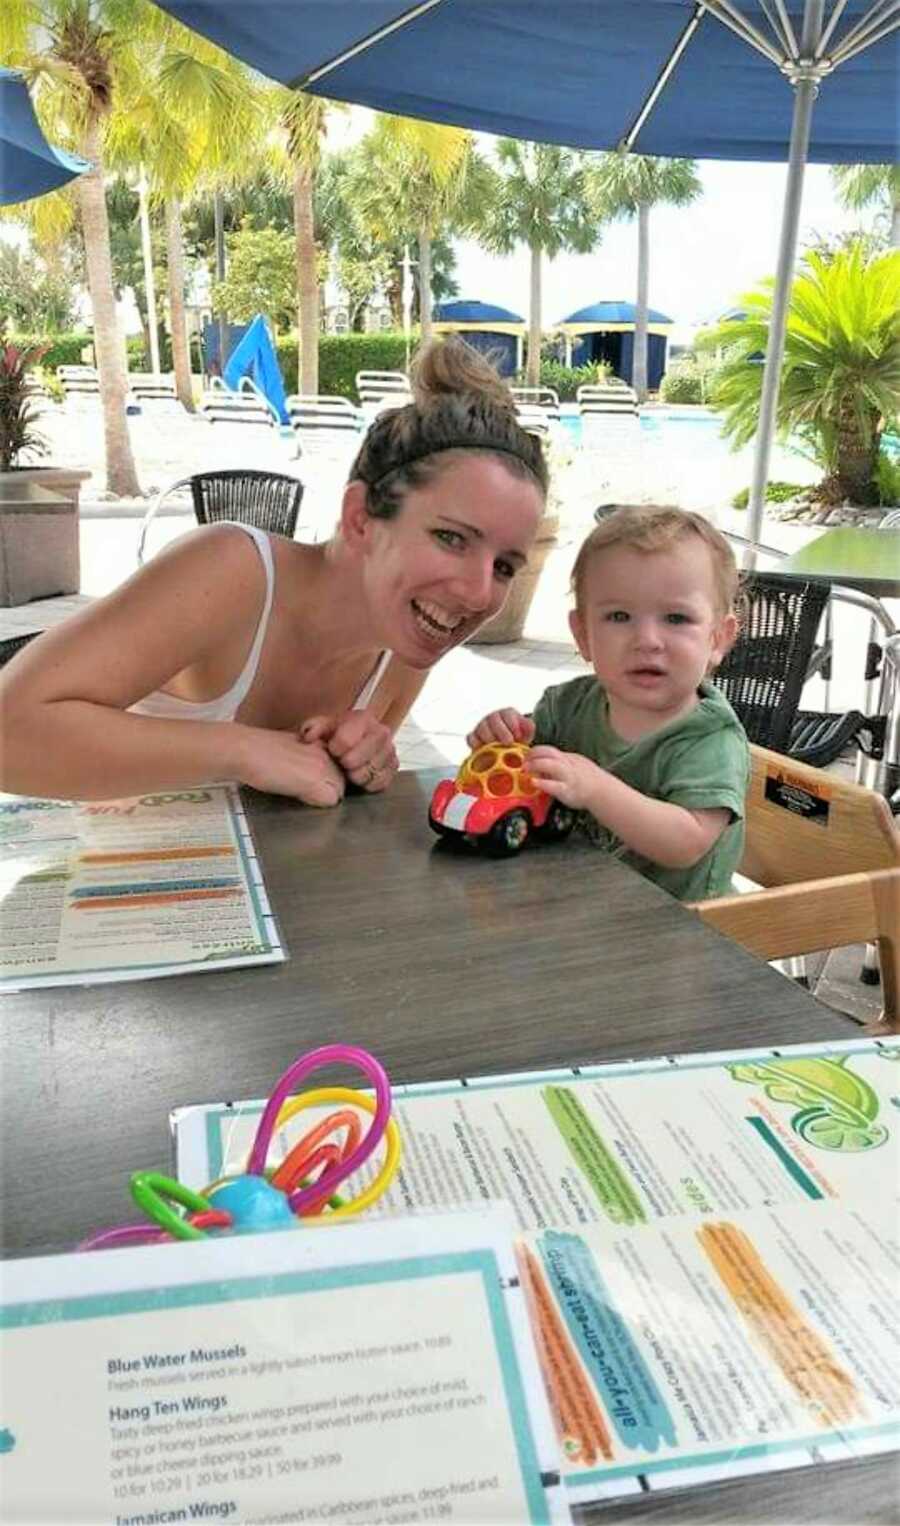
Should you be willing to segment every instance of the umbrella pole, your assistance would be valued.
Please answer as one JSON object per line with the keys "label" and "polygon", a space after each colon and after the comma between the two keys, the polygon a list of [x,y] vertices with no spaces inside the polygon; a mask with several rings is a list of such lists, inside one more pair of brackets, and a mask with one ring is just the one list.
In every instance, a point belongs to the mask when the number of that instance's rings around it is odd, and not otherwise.
{"label": "umbrella pole", "polygon": [[790,76],[795,92],[788,171],[770,323],[763,378],[749,505],[748,548],[744,560],[745,567],[752,569],[755,565],[763,518],[785,340],[787,312],[792,286],[803,187],[813,108],[820,80],[826,71],[814,58],[822,30],[823,0],[806,0],[800,60],[792,67]]}

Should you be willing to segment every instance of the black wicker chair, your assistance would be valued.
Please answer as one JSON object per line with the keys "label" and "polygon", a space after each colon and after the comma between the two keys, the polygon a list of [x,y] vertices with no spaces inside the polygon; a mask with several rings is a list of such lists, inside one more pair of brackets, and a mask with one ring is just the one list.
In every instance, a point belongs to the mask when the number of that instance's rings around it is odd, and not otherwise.
{"label": "black wicker chair", "polygon": [[296,478],[265,471],[236,469],[197,474],[191,477],[190,484],[196,517],[199,524],[206,524],[227,520],[247,524],[293,539],[305,485]]}
{"label": "black wicker chair", "polygon": [[203,525],[224,521],[239,522],[290,538],[294,536],[304,491],[304,483],[294,477],[269,471],[239,468],[195,474],[171,483],[159,493],[145,515],[138,537],[137,560],[140,566],[144,561],[149,530],[166,499],[178,490],[190,489],[197,523]]}
{"label": "black wicker chair", "polygon": [[34,631],[22,635],[9,637],[0,641],[0,668],[6,665],[17,653],[21,649],[36,637],[41,631]]}
{"label": "black wicker chair", "polygon": [[[885,718],[868,718],[855,709],[843,714],[800,711],[799,706],[804,685],[813,674],[829,675],[830,645],[817,645],[818,632],[829,600],[829,586],[780,574],[758,572],[746,582],[741,635],[712,678],[737,712],[751,742],[820,768],[835,760],[852,740],[876,755],[884,742]],[[870,649],[866,678],[870,678],[881,649]]]}

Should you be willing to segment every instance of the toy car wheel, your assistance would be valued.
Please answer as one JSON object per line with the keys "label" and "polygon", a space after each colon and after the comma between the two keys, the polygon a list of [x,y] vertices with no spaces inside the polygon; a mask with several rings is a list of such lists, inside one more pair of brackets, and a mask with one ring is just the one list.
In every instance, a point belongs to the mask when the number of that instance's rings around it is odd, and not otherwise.
{"label": "toy car wheel", "polygon": [[429,812],[429,824],[433,831],[439,836],[445,836],[450,835],[451,829],[447,828],[444,824],[436,820],[433,815]]}
{"label": "toy car wheel", "polygon": [[536,834],[540,840],[547,842],[561,840],[570,834],[575,824],[576,814],[572,809],[556,801],[550,807],[545,821],[541,827],[536,829]]}
{"label": "toy car wheel", "polygon": [[524,810],[513,810],[498,820],[483,840],[487,849],[493,856],[509,856],[515,854],[524,846],[531,828],[531,822],[528,812]]}

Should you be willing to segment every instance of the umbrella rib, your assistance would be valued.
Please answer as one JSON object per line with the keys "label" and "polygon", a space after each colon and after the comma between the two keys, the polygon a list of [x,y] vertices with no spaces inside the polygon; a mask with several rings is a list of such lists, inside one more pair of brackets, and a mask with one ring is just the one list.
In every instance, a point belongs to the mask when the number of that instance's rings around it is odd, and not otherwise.
{"label": "umbrella rib", "polygon": [[768,19],[773,32],[781,41],[787,54],[793,59],[797,59],[799,52],[795,34],[783,0],[775,0],[775,5],[777,12],[777,17],[772,14],[769,8],[768,0],[760,0],[760,4]]}
{"label": "umbrella rib", "polygon": [[707,10],[706,3],[698,3],[693,15],[672,49],[636,118],[617,146],[620,152],[630,152],[639,134],[653,110],[657,101],[665,88],[689,42],[698,28]]}
{"label": "umbrella rib", "polygon": [[306,89],[342,65],[358,55],[367,51],[380,41],[441,4],[444,0],[422,0],[422,2],[364,37],[347,49],[311,71],[290,81],[288,85],[289,89]]}
{"label": "umbrella rib", "polygon": [[816,59],[821,58],[824,54],[833,33],[846,7],[848,0],[839,0],[823,32],[816,50]]}
{"label": "umbrella rib", "polygon": [[873,45],[897,30],[900,25],[900,15],[892,19],[886,17],[880,30],[861,36],[854,45],[848,47],[845,42],[832,56],[833,65],[841,64]]}
{"label": "umbrella rib", "polygon": [[763,34],[756,29],[730,0],[707,0],[707,8],[714,17],[731,30],[746,43],[753,47],[780,68],[783,59]]}
{"label": "umbrella rib", "polygon": [[892,10],[896,10],[896,0],[874,0],[874,2],[845,33],[839,45],[839,50],[855,43],[860,35],[869,29],[874,23],[879,21],[886,15],[890,15]]}
{"label": "umbrella rib", "polygon": [[898,25],[897,20],[891,20],[900,10],[900,0],[880,0],[854,28],[843,37],[838,45],[833,51],[832,58],[835,63],[842,62],[890,33]]}

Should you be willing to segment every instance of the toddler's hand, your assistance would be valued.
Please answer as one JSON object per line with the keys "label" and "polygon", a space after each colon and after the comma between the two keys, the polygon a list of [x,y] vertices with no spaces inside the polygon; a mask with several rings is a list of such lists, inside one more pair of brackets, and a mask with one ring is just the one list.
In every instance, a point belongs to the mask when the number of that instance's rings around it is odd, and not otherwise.
{"label": "toddler's hand", "polygon": [[592,810],[592,803],[605,772],[592,761],[580,754],[565,752],[551,746],[537,746],[529,752],[526,761],[527,770],[542,789],[566,806],[578,810]]}
{"label": "toddler's hand", "polygon": [[529,743],[534,736],[535,728],[531,718],[523,715],[513,708],[505,708],[492,712],[483,718],[467,737],[467,744],[472,750],[485,743],[494,742],[504,744],[516,742]]}

